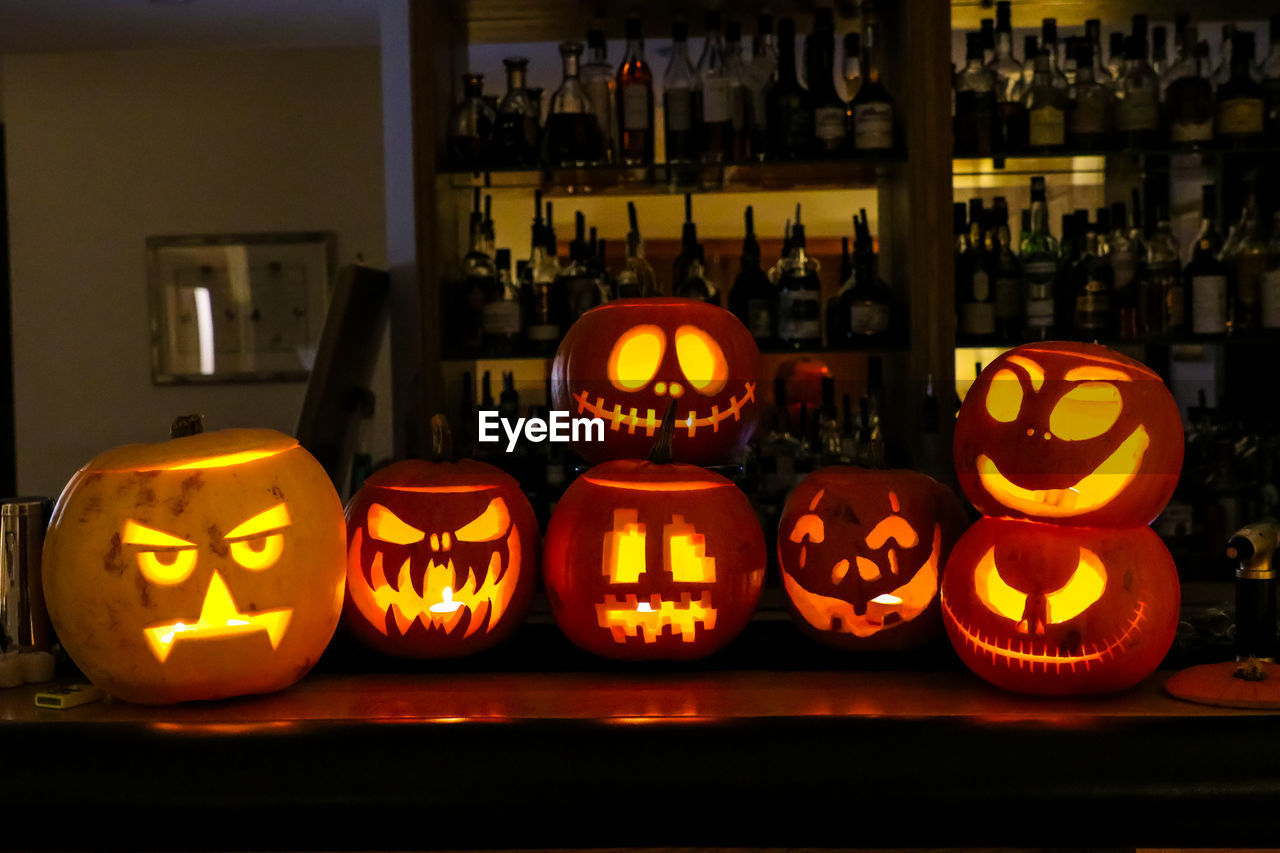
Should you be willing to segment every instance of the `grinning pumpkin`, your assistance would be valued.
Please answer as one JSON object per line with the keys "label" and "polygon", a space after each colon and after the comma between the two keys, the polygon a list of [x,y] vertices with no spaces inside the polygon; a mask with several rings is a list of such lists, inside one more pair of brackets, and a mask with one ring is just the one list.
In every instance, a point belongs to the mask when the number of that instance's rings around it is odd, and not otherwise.
{"label": "grinning pumpkin", "polygon": [[344,623],[359,640],[387,654],[423,658],[458,657],[486,649],[502,641],[520,624],[529,606],[537,573],[538,529],[532,508],[516,480],[493,466],[473,460],[446,461],[444,419],[438,416],[433,422],[437,443],[437,461],[405,460],[386,467],[372,475],[348,505],[347,599]]}
{"label": "grinning pumpkin", "polygon": [[123,446],[98,455],[73,476],[57,502],[45,540],[43,574],[45,596],[52,624],[71,658],[89,679],[120,699],[155,704],[274,691],[294,683],[314,665],[335,631],[343,598],[345,534],[341,503],[322,467],[295,439],[268,429],[233,429],[178,437],[162,444]]}
{"label": "grinning pumpkin", "polygon": [[756,606],[763,582],[766,554],[763,534],[748,499],[726,478],[696,466],[670,463],[668,456],[674,416],[670,407],[651,460],[621,460],[594,466],[572,483],[560,500],[547,527],[544,548],[544,580],[554,617],[565,635],[582,649],[606,657],[628,660],[697,659],[722,648],[742,631]]}
{"label": "grinning pumpkin", "polygon": [[725,462],[748,441],[755,426],[758,349],[749,331],[732,313],[714,305],[681,298],[621,299],[585,312],[563,338],[551,366],[553,405],[578,417],[600,418],[605,424],[603,442],[580,441],[573,446],[589,462],[643,457],[651,447],[668,403],[676,403],[677,411],[673,459],[701,465]]}
{"label": "grinning pumpkin", "polygon": [[792,616],[806,633],[827,644],[852,651],[914,648],[924,644],[941,633],[938,592],[942,567],[966,523],[962,507],[952,491],[926,475],[914,472],[831,466],[811,473],[789,495],[779,524],[778,549],[782,580]]}
{"label": "grinning pumpkin", "polygon": [[1153,672],[1171,647],[1178,622],[1180,591],[1175,565],[1159,537],[1147,526],[1114,529],[1077,527],[1018,520],[983,518],[961,537],[946,566],[942,584],[943,620],[956,652],[970,669],[995,685],[1018,692],[1045,694],[1100,693],[1125,689]]}
{"label": "grinning pumpkin", "polygon": [[1001,355],[983,370],[967,396],[956,423],[954,455],[958,478],[967,497],[984,515],[1041,520],[1059,524],[1113,527],[1151,523],[1171,497],[1181,470],[1184,445],[1179,407],[1157,374],[1139,362],[1097,345],[1062,342],[1023,345]]}

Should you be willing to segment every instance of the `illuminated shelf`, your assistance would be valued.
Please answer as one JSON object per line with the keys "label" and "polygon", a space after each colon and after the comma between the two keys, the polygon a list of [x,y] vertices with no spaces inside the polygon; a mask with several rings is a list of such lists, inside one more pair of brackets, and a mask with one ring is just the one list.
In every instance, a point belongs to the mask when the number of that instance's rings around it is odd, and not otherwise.
{"label": "illuminated shelf", "polygon": [[1273,144],[1185,148],[1104,149],[1063,149],[1002,155],[991,157],[953,156],[953,176],[996,174],[1006,175],[1106,173],[1108,159],[1122,158],[1144,160],[1194,156],[1213,160],[1238,156],[1280,156],[1280,146]]}

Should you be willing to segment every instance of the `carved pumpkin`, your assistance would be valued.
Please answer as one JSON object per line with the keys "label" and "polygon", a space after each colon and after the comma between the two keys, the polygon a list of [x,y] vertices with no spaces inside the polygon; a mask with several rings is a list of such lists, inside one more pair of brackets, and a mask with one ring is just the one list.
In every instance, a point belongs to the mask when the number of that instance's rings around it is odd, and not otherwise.
{"label": "carved pumpkin", "polygon": [[1116,529],[1084,528],[1005,519],[981,519],[964,534],[947,563],[942,584],[944,622],[955,650],[971,670],[1000,687],[1026,693],[1059,694],[1111,692],[1129,687],[1153,672],[1170,649],[1179,617],[1180,588],[1174,563],[1156,533],[1144,526]]}
{"label": "carved pumpkin", "polygon": [[[499,643],[522,622],[533,593],[538,557],[538,530],[533,510],[516,480],[495,467],[475,460],[445,461],[404,460],[373,473],[347,508],[348,532],[346,626],[359,640],[384,653],[421,658],[447,658],[471,654]],[[443,418],[433,422],[438,438],[443,428]]]}
{"label": "carved pumpkin", "polygon": [[567,331],[551,366],[553,405],[576,416],[604,420],[604,442],[576,442],[574,448],[589,462],[643,457],[652,445],[665,410],[670,402],[677,404],[677,428],[672,457],[680,462],[711,464],[724,462],[748,441],[755,426],[758,349],[750,333],[732,313],[714,305],[681,298],[620,299],[587,312]]}
{"label": "carved pumpkin", "polygon": [[71,658],[89,679],[120,699],[155,704],[274,691],[294,683],[314,665],[336,629],[343,597],[345,536],[341,503],[322,467],[295,439],[268,429],[233,429],[180,437],[161,444],[123,446],[98,455],[73,476],[57,502],[45,541],[43,575],[45,596],[53,626]]}
{"label": "carved pumpkin", "polygon": [[954,455],[958,478],[967,497],[984,515],[1036,519],[1060,524],[1113,527],[1151,523],[1171,497],[1181,469],[1184,445],[1179,407],[1157,374],[1137,361],[1097,345],[1061,342],[1022,345],[1001,355],[983,370],[967,396],[956,425]]}
{"label": "carved pumpkin", "polygon": [[762,587],[766,556],[764,538],[754,511],[745,496],[725,477],[692,465],[670,463],[666,454],[674,424],[670,412],[651,460],[619,460],[592,467],[571,484],[559,502],[547,527],[544,549],[544,580],[554,617],[565,635],[582,649],[606,657],[628,660],[697,659],[720,649],[741,632],[755,608]]}
{"label": "carved pumpkin", "polygon": [[952,491],[926,475],[914,472],[834,466],[817,470],[796,486],[788,497],[779,525],[778,548],[782,579],[792,616],[806,633],[827,644],[849,650],[907,649],[921,646],[941,633],[938,593],[942,567],[966,523],[962,507]]}

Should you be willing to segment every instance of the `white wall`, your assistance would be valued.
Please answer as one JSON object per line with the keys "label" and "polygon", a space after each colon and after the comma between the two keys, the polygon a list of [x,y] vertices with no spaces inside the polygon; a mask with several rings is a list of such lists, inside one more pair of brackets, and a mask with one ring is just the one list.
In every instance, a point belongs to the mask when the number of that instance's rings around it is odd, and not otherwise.
{"label": "white wall", "polygon": [[[305,391],[303,382],[158,388],[150,381],[149,328],[144,242],[149,235],[268,231],[329,230],[337,232],[339,263],[351,262],[359,252],[374,266],[384,266],[386,253],[379,56],[376,48],[165,50],[14,55],[4,57],[0,68],[6,136],[10,222],[18,479],[20,493],[56,495],[69,476],[93,455],[116,444],[163,439],[174,414],[203,411],[208,429],[262,425],[292,433]],[[378,457],[390,453],[388,371],[385,357],[379,371],[379,417],[372,449]]]}

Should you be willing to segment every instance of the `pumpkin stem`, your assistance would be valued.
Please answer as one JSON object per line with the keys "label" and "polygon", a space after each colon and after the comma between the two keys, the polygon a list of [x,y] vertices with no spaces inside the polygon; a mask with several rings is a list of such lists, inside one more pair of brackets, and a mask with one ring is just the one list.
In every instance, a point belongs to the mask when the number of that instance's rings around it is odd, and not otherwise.
{"label": "pumpkin stem", "polygon": [[444,414],[437,414],[432,417],[431,424],[431,460],[437,462],[452,461],[453,456],[452,439],[451,433],[447,418]]}
{"label": "pumpkin stem", "polygon": [[1256,682],[1266,681],[1267,677],[1266,669],[1262,664],[1262,662],[1254,658],[1249,658],[1239,662],[1233,673],[1233,677],[1247,681]]}
{"label": "pumpkin stem", "polygon": [[675,401],[671,399],[665,412],[653,446],[647,460],[656,464],[671,464],[675,423],[675,413],[676,405]]}
{"label": "pumpkin stem", "polygon": [[177,438],[195,435],[203,433],[203,415],[198,413],[177,416],[171,425],[170,438]]}

